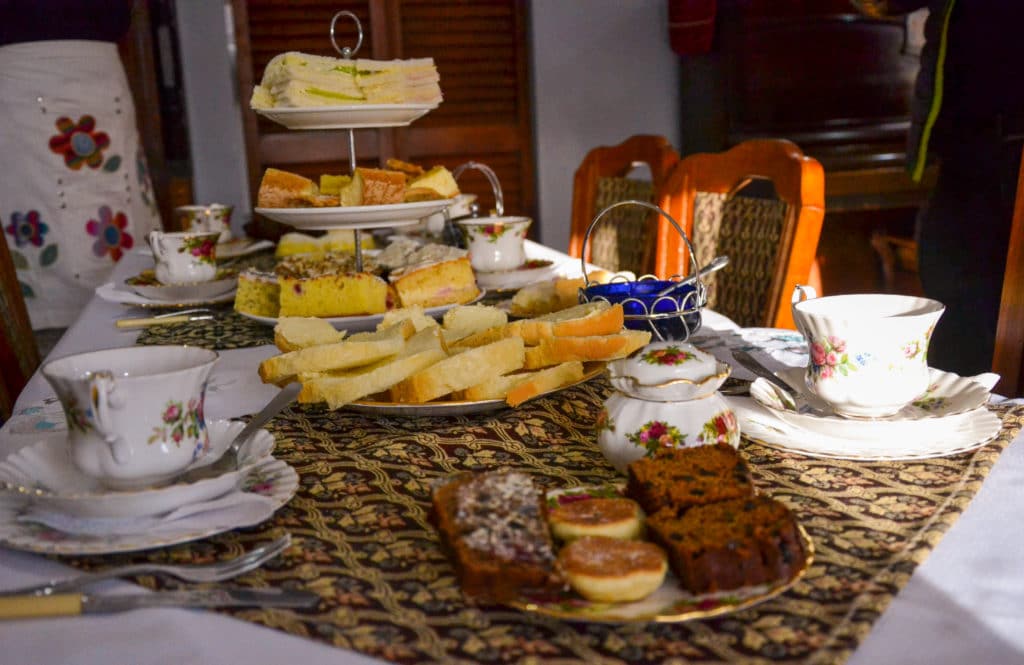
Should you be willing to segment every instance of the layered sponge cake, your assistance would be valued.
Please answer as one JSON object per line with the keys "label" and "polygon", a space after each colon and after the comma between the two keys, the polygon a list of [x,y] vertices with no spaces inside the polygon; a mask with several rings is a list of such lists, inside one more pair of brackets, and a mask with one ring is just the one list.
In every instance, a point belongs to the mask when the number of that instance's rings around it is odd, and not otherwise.
{"label": "layered sponge cake", "polygon": [[300,255],[287,257],[278,264],[276,272],[280,289],[280,316],[332,317],[381,314],[389,309],[389,290],[387,282],[380,277],[369,272],[355,272],[355,260],[350,254],[329,253],[322,256],[312,256]]}

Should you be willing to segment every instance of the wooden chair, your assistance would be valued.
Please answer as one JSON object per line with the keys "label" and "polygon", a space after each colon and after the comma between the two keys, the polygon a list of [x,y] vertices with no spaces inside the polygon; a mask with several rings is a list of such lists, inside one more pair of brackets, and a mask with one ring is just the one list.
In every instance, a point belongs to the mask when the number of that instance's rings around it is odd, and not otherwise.
{"label": "wooden chair", "polygon": [[[789,304],[795,284],[811,284],[821,293],[820,279],[814,259],[824,216],[824,171],[818,161],[805,155],[795,144],[787,140],[757,139],[745,141],[722,153],[704,153],[687,156],[675,166],[657,196],[659,205],[677,220],[691,238],[701,266],[720,254],[730,257],[730,266],[706,279],[709,289],[709,306],[744,326],[794,327]],[[689,271],[685,242],[664,218],[658,224],[654,272],[664,278]],[[738,193],[754,181],[768,180],[774,187],[775,199],[753,198]]]}
{"label": "wooden chair", "polygon": [[[653,201],[655,193],[680,157],[665,137],[653,135],[635,135],[614,146],[600,146],[588,152],[575,173],[573,191],[570,235],[568,253],[576,258],[582,256],[585,232],[599,211],[613,203],[628,199]],[[609,213],[591,235],[587,260],[610,270],[631,270],[639,275],[653,272],[653,238],[656,226],[650,219],[649,211],[638,206],[620,208]],[[650,169],[650,181],[630,178],[631,171],[644,164]]]}
{"label": "wooden chair", "polygon": [[992,371],[1001,375],[1001,379],[995,388],[996,392],[1009,397],[1024,396],[1024,158],[1019,173],[1004,276],[994,349]]}
{"label": "wooden chair", "polygon": [[15,401],[29,379],[38,366],[40,361],[28,314],[11,255],[5,241],[0,239],[0,424],[10,418]]}

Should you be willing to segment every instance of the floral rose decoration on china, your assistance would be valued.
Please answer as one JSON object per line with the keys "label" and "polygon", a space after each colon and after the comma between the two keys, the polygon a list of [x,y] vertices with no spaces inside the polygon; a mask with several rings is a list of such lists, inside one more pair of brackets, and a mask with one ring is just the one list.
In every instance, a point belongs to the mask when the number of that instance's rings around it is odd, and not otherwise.
{"label": "floral rose decoration on china", "polygon": [[[846,341],[834,336],[830,336],[824,340],[813,340],[810,346],[810,354],[814,372],[822,379],[829,379],[837,372],[845,376],[851,371],[855,371],[858,367],[851,360],[846,352]],[[866,357],[858,357],[858,361],[863,365]]]}
{"label": "floral rose decoration on china", "polygon": [[190,237],[185,239],[178,251],[183,252],[188,251],[191,255],[199,258],[202,263],[214,263],[213,254],[215,245],[214,241],[207,238]]}
{"label": "floral rose decoration on china", "polygon": [[718,414],[704,425],[701,435],[698,438],[698,442],[704,444],[727,443],[732,444],[731,438],[735,436],[737,432],[737,421],[735,415],[732,411],[726,411]]}
{"label": "floral rose decoration on china", "polygon": [[636,445],[644,448],[648,451],[648,455],[652,455],[660,448],[672,448],[685,444],[686,435],[680,432],[676,427],[661,421],[650,421],[642,426],[637,432],[627,434],[627,439]]}
{"label": "floral rose decoration on china", "polygon": [[681,365],[688,361],[698,357],[692,352],[683,350],[678,347],[673,345],[668,347],[650,350],[642,355],[642,360],[648,364],[657,365]]}

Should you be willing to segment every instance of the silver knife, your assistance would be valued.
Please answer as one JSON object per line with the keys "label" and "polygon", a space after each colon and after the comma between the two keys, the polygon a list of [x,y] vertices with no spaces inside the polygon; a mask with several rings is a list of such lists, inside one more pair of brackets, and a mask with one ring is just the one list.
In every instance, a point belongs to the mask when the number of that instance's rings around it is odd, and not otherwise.
{"label": "silver knife", "polygon": [[0,597],[0,619],[21,619],[117,612],[154,607],[267,607],[310,608],[315,606],[319,600],[319,595],[309,591],[268,588],[263,589],[229,588],[222,588],[111,595],[98,595],[78,593],[47,596],[24,595]]}
{"label": "silver knife", "polygon": [[750,354],[742,349],[731,349],[732,357],[748,370],[757,376],[765,379],[782,389],[788,393],[795,392],[793,387],[778,376]]}

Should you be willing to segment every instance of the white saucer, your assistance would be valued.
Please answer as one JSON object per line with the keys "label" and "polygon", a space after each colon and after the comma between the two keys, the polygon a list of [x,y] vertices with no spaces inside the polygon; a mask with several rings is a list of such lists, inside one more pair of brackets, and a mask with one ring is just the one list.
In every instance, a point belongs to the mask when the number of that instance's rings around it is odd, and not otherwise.
{"label": "white saucer", "polygon": [[[274,438],[267,430],[259,429],[243,452],[242,469],[192,483],[177,483],[157,488],[128,491],[107,490],[96,480],[80,472],[72,463],[67,453],[66,443],[61,439],[47,439],[24,447],[0,462],[0,495],[27,497],[33,504],[71,516],[93,518],[118,518],[151,516],[166,513],[181,506],[207,500],[232,491],[252,466],[268,458],[274,448]],[[220,457],[245,424],[239,421],[215,420],[207,423],[210,436],[210,450],[188,469],[205,466]]]}
{"label": "white saucer", "polygon": [[[825,436],[858,440],[890,439],[909,436],[939,436],[954,423],[952,419],[977,409],[989,401],[990,391],[973,380],[932,368],[929,372],[930,383],[928,389],[898,413],[891,416],[871,419],[846,418],[836,414],[823,402],[803,394],[797,400],[797,411],[787,409],[772,386],[763,379],[757,379],[751,386],[750,396],[778,418],[794,427]],[[778,373],[780,377],[792,386],[801,387],[804,369],[795,368]]]}
{"label": "white saucer", "polygon": [[217,244],[216,249],[216,254],[218,261],[226,259],[235,258],[243,256],[274,247],[275,243],[271,241],[263,239],[259,240],[251,238],[244,237],[242,238],[234,238],[226,242]]}
{"label": "white saucer", "polygon": [[[521,267],[512,270],[488,272],[480,271],[475,271],[476,280],[479,286],[490,291],[517,290],[533,283],[552,279],[556,276],[557,264],[552,261],[535,259],[529,261]],[[540,262],[544,264],[531,267],[531,263]]]}
{"label": "white saucer", "polygon": [[[295,470],[283,461],[268,457],[261,464],[250,468],[237,489],[215,499],[195,505],[190,516],[178,519],[162,521],[157,517],[127,518],[139,521],[140,528],[134,532],[73,534],[21,518],[31,507],[25,497],[0,496],[0,545],[39,553],[69,555],[89,555],[128,552],[164,547],[207,537],[227,531],[256,525],[268,519],[294,496],[298,487],[298,476]],[[82,518],[64,518],[86,523]],[[125,520],[115,520],[121,527]],[[187,512],[191,506],[183,506]]]}
{"label": "white saucer", "polygon": [[126,306],[145,308],[177,308],[198,307],[233,302],[235,295],[236,289],[232,288],[225,293],[205,299],[186,299],[179,302],[168,300],[159,300],[145,297],[127,290],[111,282],[107,282],[95,288],[95,294],[105,301]]}
{"label": "white saucer", "polygon": [[983,407],[951,418],[937,431],[927,430],[922,434],[899,435],[860,440],[828,435],[793,426],[775,417],[773,413],[750,398],[740,397],[726,397],[739,421],[743,437],[773,448],[815,457],[869,461],[888,460],[909,460],[948,456],[973,450],[986,444],[998,435],[1003,423],[998,416]]}
{"label": "white saucer", "polygon": [[165,284],[157,281],[152,270],[145,270],[138,274],[125,280],[125,285],[127,289],[142,297],[153,301],[168,302],[180,302],[185,301],[208,300],[222,295],[237,288],[238,275],[236,271],[228,269],[217,270],[216,278],[209,281]]}

